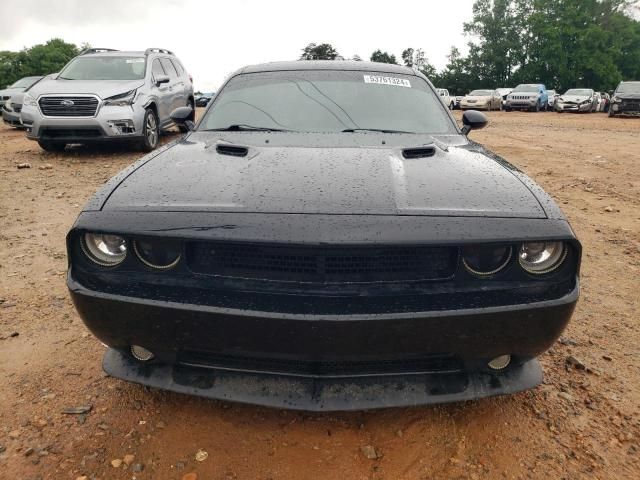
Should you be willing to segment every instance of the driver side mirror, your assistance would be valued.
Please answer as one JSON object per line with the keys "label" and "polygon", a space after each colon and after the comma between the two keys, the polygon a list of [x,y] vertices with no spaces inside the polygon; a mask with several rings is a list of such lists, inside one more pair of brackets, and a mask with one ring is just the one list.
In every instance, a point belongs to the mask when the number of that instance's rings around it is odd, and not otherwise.
{"label": "driver side mirror", "polygon": [[156,76],[155,77],[155,82],[157,86],[158,86],[165,83],[169,83],[170,79],[168,75],[160,74]]}
{"label": "driver side mirror", "polygon": [[467,135],[472,130],[476,130],[484,128],[488,123],[488,119],[483,113],[476,110],[468,110],[464,112],[462,119],[463,123],[462,134]]}
{"label": "driver side mirror", "polygon": [[173,110],[170,115],[171,120],[178,125],[183,125],[187,127],[191,131],[193,131],[195,127],[195,123],[191,119],[193,112],[193,108],[184,106],[186,107],[180,107]]}

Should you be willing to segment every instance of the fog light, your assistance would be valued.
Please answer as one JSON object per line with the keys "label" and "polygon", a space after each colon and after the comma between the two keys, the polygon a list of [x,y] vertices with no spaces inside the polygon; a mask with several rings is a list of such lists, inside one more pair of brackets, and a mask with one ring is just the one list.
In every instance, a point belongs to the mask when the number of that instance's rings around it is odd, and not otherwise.
{"label": "fog light", "polygon": [[115,134],[123,135],[135,133],[135,128],[132,120],[126,119],[121,120],[116,120],[107,122]]}
{"label": "fog light", "polygon": [[154,354],[148,350],[143,347],[136,345],[132,345],[130,349],[132,356],[137,360],[145,362],[150,360],[154,358]]}
{"label": "fog light", "polygon": [[505,369],[510,363],[511,359],[511,355],[501,355],[491,360],[488,364],[489,368],[496,371]]}

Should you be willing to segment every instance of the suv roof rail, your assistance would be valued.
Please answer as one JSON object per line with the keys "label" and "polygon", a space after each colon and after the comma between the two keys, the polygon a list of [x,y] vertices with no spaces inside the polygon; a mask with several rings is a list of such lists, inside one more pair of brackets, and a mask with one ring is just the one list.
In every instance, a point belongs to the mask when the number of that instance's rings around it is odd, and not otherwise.
{"label": "suv roof rail", "polygon": [[79,53],[81,54],[80,55],[90,54],[108,52],[117,51],[119,50],[108,48],[88,48]]}
{"label": "suv roof rail", "polygon": [[161,48],[151,47],[152,48],[147,48],[144,55],[148,55],[152,53],[162,53],[172,55],[174,55],[172,51],[165,49]]}

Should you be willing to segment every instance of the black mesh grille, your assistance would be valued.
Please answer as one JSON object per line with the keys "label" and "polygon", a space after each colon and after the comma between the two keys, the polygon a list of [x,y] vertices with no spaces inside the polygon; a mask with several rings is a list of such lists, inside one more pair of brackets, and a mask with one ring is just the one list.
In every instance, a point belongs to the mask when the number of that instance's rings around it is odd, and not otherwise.
{"label": "black mesh grille", "polygon": [[324,377],[391,374],[424,373],[448,373],[461,371],[463,367],[459,358],[449,355],[432,355],[427,357],[417,358],[385,360],[332,361],[320,360],[316,361],[310,360],[267,358],[261,358],[233,355],[222,355],[205,352],[183,351],[178,356],[179,363],[192,366],[199,366],[207,368],[218,368],[269,373],[287,374],[296,376],[324,376]]}
{"label": "black mesh grille", "polygon": [[88,96],[46,96],[39,99],[40,108],[44,116],[71,117],[91,117],[95,115],[99,103],[97,98]]}
{"label": "black mesh grille", "polygon": [[331,247],[243,244],[217,243],[190,243],[187,248],[187,255],[189,266],[194,272],[228,277],[321,283],[376,282],[408,280],[434,280],[450,278],[456,269],[458,251],[457,247]]}
{"label": "black mesh grille", "polygon": [[640,100],[636,100],[634,101],[623,101],[622,104],[622,110],[625,111],[640,111]]}
{"label": "black mesh grille", "polygon": [[101,137],[102,133],[100,129],[90,128],[77,129],[67,128],[43,128],[40,134],[42,138],[68,139],[85,138],[96,138]]}

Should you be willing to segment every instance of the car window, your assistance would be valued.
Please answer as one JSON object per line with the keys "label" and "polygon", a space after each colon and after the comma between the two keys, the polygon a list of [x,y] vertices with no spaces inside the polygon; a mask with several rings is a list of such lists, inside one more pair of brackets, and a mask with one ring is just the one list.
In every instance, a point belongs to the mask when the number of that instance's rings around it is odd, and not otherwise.
{"label": "car window", "polygon": [[165,71],[162,66],[159,60],[160,59],[154,59],[152,65],[152,72],[154,77],[156,77],[160,75],[166,75]]}
{"label": "car window", "polygon": [[421,133],[452,133],[456,131],[454,125],[437,95],[421,77],[408,74],[380,72],[315,70],[311,71],[285,71],[244,74],[233,77],[217,95],[212,106],[200,125],[200,129],[215,129],[226,128],[232,125],[246,125],[309,132],[339,132],[349,129],[379,129]]}
{"label": "car window", "polygon": [[177,71],[169,59],[163,58],[160,59],[160,60],[164,69],[172,80],[178,77]]}
{"label": "car window", "polygon": [[175,59],[170,59],[170,60],[177,72],[179,76],[182,76],[184,72],[184,70],[180,62]]}

